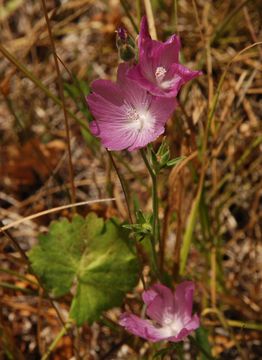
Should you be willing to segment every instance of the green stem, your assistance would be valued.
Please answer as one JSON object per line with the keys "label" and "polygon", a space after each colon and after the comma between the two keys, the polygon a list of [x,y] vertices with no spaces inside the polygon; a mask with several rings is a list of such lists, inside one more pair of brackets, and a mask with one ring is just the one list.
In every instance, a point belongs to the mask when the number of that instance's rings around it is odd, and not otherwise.
{"label": "green stem", "polygon": [[47,360],[51,354],[52,352],[55,348],[60,340],[67,332],[71,327],[73,325],[70,323],[66,323],[65,325],[58,334],[54,340],[49,347],[46,353],[42,356],[41,360]]}
{"label": "green stem", "polygon": [[158,267],[158,262],[156,250],[156,244],[160,242],[160,229],[158,205],[157,183],[157,175],[148,160],[145,149],[141,149],[140,152],[144,162],[148,170],[151,177],[152,183],[152,192],[153,214],[153,235],[151,238],[151,242],[153,254],[153,259],[156,272],[159,274]]}

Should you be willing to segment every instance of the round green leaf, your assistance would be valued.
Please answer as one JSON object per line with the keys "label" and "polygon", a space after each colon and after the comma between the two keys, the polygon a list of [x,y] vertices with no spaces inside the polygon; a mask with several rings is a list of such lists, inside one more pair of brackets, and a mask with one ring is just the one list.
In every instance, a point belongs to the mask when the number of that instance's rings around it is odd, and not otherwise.
{"label": "round green leaf", "polygon": [[79,216],[75,216],[71,223],[65,219],[52,223],[48,234],[39,236],[39,244],[30,251],[29,256],[34,272],[39,276],[45,288],[55,296],[62,296],[69,292],[73,283],[77,286],[76,293],[71,304],[70,315],[78,325],[82,325],[86,320],[89,324],[98,319],[104,310],[120,305],[124,295],[134,287],[138,280],[138,265],[136,256],[128,235],[128,231],[119,226],[113,219],[104,223],[103,219],[97,217],[95,213],[90,213],[85,219]]}

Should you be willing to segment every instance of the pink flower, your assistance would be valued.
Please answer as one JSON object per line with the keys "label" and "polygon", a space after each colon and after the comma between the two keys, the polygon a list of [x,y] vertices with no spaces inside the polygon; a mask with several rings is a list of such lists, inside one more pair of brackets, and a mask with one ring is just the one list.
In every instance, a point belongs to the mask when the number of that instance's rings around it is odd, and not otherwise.
{"label": "pink flower", "polygon": [[164,126],[170,116],[176,107],[176,102],[172,99],[157,98],[149,93],[132,80],[126,77],[126,73],[129,67],[129,64],[120,64],[118,68],[117,83],[107,80],[97,80],[92,83],[92,88],[93,92],[87,97],[87,103],[96,121],[90,122],[90,129],[93,135],[98,136],[101,140],[103,145],[110,150],[120,150],[127,149],[130,151],[144,147],[149,143],[153,141],[164,132]]}
{"label": "pink flower", "polygon": [[189,282],[184,282],[177,286],[174,295],[171,290],[165,286],[157,283],[148,290],[143,292],[142,297],[144,302],[147,306],[146,313],[154,322],[156,326],[150,321],[142,319],[133,314],[127,313],[122,314],[119,323],[128,331],[138,336],[150,341],[155,342],[166,340],[174,342],[179,342],[200,326],[199,319],[196,314],[192,316],[192,309],[194,289],[194,283],[187,281]]}
{"label": "pink flower", "polygon": [[138,44],[139,48],[139,64],[130,69],[128,73],[128,76],[153,95],[167,97],[175,97],[183,84],[196,77],[202,74],[200,71],[192,71],[179,63],[179,59],[180,41],[178,36],[172,35],[167,41],[163,43],[159,41],[152,40],[150,36],[146,17],[142,18]]}

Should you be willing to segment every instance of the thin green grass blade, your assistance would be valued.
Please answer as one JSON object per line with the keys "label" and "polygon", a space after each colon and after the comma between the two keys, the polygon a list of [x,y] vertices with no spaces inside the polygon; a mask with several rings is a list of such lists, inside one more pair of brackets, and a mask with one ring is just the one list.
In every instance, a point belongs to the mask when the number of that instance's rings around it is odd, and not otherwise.
{"label": "thin green grass blade", "polygon": [[200,194],[198,194],[193,203],[191,210],[186,228],[186,231],[183,240],[180,256],[180,275],[184,275],[185,271],[186,264],[193,236],[193,234],[195,227],[198,215],[199,204],[200,200]]}

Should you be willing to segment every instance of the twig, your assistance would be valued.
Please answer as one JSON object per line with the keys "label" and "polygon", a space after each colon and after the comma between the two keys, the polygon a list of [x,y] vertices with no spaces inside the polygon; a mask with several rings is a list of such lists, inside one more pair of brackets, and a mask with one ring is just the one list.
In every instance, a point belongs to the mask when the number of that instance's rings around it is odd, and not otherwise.
{"label": "twig", "polygon": [[1,220],[0,221],[0,226],[1,231],[0,232],[4,232],[3,233],[6,237],[13,245],[16,250],[20,253],[20,255],[25,262],[28,263],[28,258],[25,252],[21,247],[20,245],[7,229],[5,227]]}

